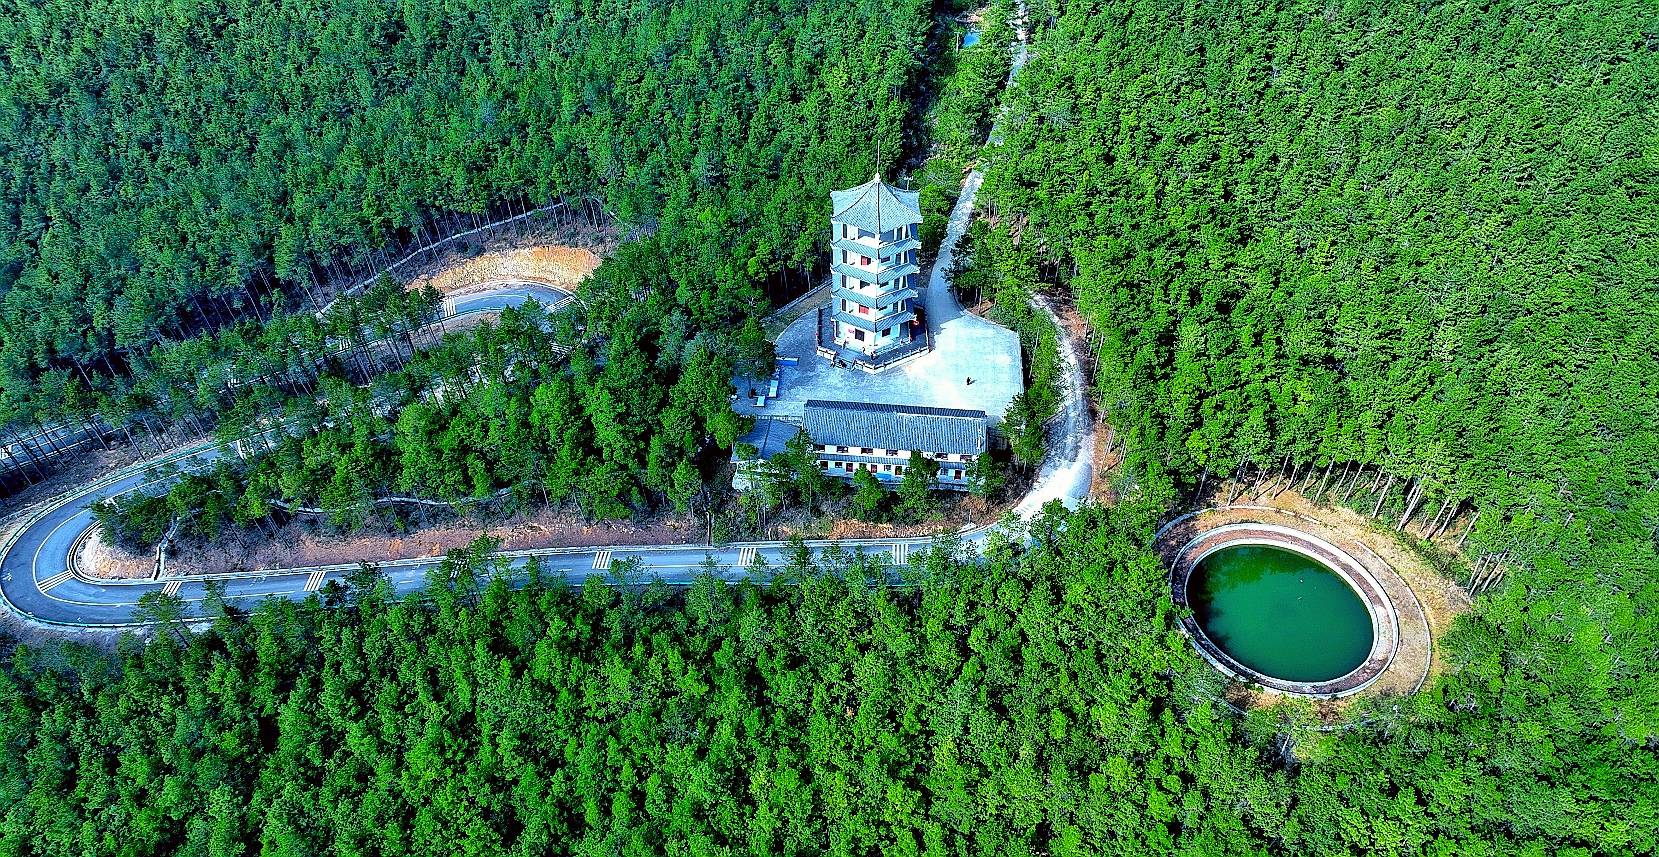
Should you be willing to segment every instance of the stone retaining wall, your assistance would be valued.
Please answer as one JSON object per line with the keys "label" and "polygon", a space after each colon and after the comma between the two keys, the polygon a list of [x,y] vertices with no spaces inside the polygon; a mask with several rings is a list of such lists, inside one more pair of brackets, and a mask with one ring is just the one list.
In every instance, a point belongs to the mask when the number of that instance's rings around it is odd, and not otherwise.
{"label": "stone retaining wall", "polygon": [[1327,699],[1346,697],[1365,691],[1403,693],[1417,689],[1429,668],[1429,627],[1420,604],[1397,574],[1366,544],[1353,544],[1319,522],[1291,512],[1259,507],[1224,507],[1187,514],[1163,527],[1155,544],[1170,569],[1172,594],[1177,607],[1188,608],[1187,585],[1191,573],[1206,556],[1233,545],[1268,545],[1307,555],[1339,575],[1361,598],[1373,623],[1373,645],[1365,661],[1349,674],[1324,682],[1293,682],[1262,674],[1238,662],[1210,640],[1191,614],[1182,618],[1182,628],[1202,656],[1229,677],[1280,693]]}

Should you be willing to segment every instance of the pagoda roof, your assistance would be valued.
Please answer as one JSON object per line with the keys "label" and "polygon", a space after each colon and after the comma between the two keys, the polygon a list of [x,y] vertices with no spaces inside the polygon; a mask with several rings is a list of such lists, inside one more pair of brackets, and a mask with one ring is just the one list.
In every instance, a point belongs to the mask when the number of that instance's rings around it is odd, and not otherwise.
{"label": "pagoda roof", "polygon": [[833,220],[876,233],[888,232],[899,226],[921,223],[923,219],[919,209],[919,192],[900,190],[884,182],[877,176],[870,181],[856,187],[831,192],[834,213]]}

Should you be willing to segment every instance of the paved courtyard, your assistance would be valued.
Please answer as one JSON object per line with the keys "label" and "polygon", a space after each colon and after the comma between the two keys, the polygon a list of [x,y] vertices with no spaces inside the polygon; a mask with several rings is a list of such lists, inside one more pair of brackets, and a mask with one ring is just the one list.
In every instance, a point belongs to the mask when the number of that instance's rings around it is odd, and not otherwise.
{"label": "paved courtyard", "polygon": [[[975,188],[966,187],[948,223],[947,236],[931,272],[925,296],[925,317],[935,345],[931,351],[875,373],[848,367],[835,367],[816,355],[816,312],[810,312],[793,322],[777,340],[779,394],[757,408],[754,396],[767,391],[767,381],[737,379],[734,409],[748,415],[799,421],[806,401],[816,399],[984,410],[992,426],[999,426],[1013,398],[1024,390],[1018,334],[963,310],[950,291],[947,277],[957,240],[967,224]],[[767,450],[777,435],[794,433],[775,431],[762,420],[748,442]],[[969,184],[978,185],[978,173],[969,176]]]}

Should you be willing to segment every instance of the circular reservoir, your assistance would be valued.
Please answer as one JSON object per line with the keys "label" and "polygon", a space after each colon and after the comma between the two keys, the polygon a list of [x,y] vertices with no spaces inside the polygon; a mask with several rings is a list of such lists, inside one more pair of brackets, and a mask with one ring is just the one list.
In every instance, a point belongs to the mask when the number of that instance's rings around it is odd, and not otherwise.
{"label": "circular reservoir", "polygon": [[1237,544],[1223,547],[1203,557],[1189,577],[1185,594],[1199,625],[1213,643],[1241,664],[1264,675],[1295,682],[1325,682],[1347,675],[1365,663],[1374,643],[1372,619],[1359,595],[1338,574],[1304,554],[1267,545]]}

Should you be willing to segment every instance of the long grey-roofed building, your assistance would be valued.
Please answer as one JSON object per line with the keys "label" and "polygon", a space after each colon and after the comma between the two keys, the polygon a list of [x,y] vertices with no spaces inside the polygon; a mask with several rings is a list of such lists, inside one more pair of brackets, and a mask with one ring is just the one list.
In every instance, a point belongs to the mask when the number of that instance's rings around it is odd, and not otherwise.
{"label": "long grey-roofed building", "polygon": [[820,468],[831,475],[850,479],[859,470],[869,470],[881,481],[902,479],[915,451],[939,464],[937,482],[941,488],[965,489],[973,462],[987,450],[987,414],[983,411],[873,403],[812,400],[804,404],[803,428],[811,440]]}

